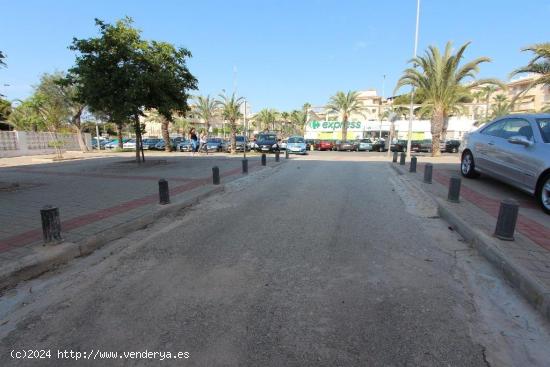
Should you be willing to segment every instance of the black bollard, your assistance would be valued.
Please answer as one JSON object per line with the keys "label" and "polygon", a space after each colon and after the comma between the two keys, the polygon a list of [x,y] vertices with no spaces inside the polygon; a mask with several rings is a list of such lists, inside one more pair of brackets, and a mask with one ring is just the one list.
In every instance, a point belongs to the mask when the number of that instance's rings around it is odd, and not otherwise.
{"label": "black bollard", "polygon": [[432,184],[432,176],[433,166],[431,163],[427,163],[425,166],[424,175],[424,183]]}
{"label": "black bollard", "polygon": [[497,221],[494,236],[502,240],[513,241],[514,239],[514,233],[519,209],[519,205],[517,201],[513,199],[505,199],[501,201],[501,203]]}
{"label": "black bollard", "polygon": [[163,205],[168,204],[169,204],[170,201],[169,196],[169,192],[168,183],[165,179],[161,179],[158,181],[159,189],[159,204]]}
{"label": "black bollard", "polygon": [[395,151],[393,153],[393,158],[392,162],[395,163],[397,162],[398,158],[398,153],[399,152]]}
{"label": "black bollard", "polygon": [[281,152],[277,151],[275,153],[275,161],[278,162],[280,161],[280,153]]}
{"label": "black bollard", "polygon": [[411,157],[410,166],[410,167],[409,171],[413,173],[416,172],[417,164],[417,158],[418,157],[415,156]]}
{"label": "black bollard", "polygon": [[243,159],[242,162],[242,173],[244,174],[248,173],[248,161],[247,159]]}
{"label": "black bollard", "polygon": [[215,185],[219,185],[220,183],[220,177],[219,168],[216,166],[215,165],[212,169],[213,179],[213,184]]}
{"label": "black bollard", "polygon": [[285,159],[289,159],[289,153],[287,148],[285,151]]}
{"label": "black bollard", "polygon": [[40,211],[43,233],[44,244],[57,243],[62,241],[61,232],[61,226],[60,221],[59,210],[57,207],[49,206],[44,206]]}
{"label": "black bollard", "polygon": [[400,165],[405,165],[406,157],[406,153],[402,152],[400,155]]}
{"label": "black bollard", "polygon": [[459,202],[461,183],[461,178],[455,176],[450,178],[449,184],[448,199],[446,199],[450,202],[457,203]]}
{"label": "black bollard", "polygon": [[261,164],[262,166],[266,166],[266,155],[264,152],[261,157]]}

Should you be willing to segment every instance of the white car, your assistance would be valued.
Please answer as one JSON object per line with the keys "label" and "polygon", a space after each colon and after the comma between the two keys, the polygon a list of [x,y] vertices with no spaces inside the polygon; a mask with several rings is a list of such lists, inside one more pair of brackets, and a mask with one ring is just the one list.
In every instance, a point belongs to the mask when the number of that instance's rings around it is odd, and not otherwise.
{"label": "white car", "polygon": [[136,141],[135,139],[131,139],[126,142],[123,143],[123,148],[126,149],[136,149]]}

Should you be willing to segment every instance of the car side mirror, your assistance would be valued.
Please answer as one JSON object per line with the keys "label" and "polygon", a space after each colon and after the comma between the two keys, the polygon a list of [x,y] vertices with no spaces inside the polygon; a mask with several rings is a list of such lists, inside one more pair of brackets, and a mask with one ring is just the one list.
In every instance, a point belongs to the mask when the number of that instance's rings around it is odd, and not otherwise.
{"label": "car side mirror", "polygon": [[517,136],[513,136],[508,139],[508,142],[512,144],[523,145],[524,147],[528,147],[532,145],[533,144],[531,140],[530,140],[524,136],[519,135]]}

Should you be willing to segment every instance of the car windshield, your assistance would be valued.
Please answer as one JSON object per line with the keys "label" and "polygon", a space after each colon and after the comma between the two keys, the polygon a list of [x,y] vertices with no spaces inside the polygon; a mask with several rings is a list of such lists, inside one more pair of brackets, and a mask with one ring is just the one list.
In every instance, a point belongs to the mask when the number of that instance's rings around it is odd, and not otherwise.
{"label": "car windshield", "polygon": [[537,119],[537,124],[539,128],[544,142],[546,143],[550,143],[550,118],[540,118],[542,119]]}
{"label": "car windshield", "polygon": [[371,143],[371,140],[369,139],[363,139],[359,141],[362,143]]}
{"label": "car windshield", "polygon": [[276,140],[276,135],[271,135],[272,134],[268,135],[260,135],[258,136],[258,140],[259,142],[266,141],[272,141]]}
{"label": "car windshield", "polygon": [[236,141],[239,142],[243,142],[244,140],[244,136],[236,136]]}
{"label": "car windshield", "polygon": [[292,137],[288,139],[288,143],[304,143],[304,139],[301,137]]}

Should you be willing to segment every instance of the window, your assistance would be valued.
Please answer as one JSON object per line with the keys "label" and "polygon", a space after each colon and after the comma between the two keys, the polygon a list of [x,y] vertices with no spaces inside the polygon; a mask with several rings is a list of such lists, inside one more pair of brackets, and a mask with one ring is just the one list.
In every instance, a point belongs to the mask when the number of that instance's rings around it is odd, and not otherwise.
{"label": "window", "polygon": [[491,124],[482,130],[481,133],[492,136],[497,137],[502,137],[503,131],[503,126],[505,122],[505,120],[501,120]]}
{"label": "window", "polygon": [[507,139],[514,136],[523,136],[530,140],[533,140],[533,132],[529,122],[525,120],[521,119],[505,119],[502,131],[502,138]]}
{"label": "window", "polygon": [[550,143],[550,118],[542,118],[536,120],[542,136],[544,142],[546,143]]}

